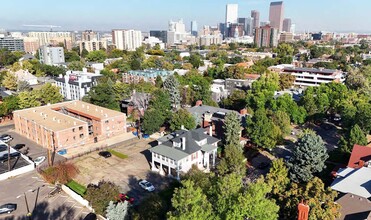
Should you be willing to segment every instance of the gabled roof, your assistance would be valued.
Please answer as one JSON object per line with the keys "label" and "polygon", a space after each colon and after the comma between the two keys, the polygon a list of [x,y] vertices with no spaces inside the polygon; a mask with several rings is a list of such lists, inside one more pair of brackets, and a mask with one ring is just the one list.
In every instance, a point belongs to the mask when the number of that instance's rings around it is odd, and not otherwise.
{"label": "gabled roof", "polygon": [[339,220],[352,220],[367,219],[371,219],[371,214],[370,216],[371,208],[371,203],[369,200],[349,193],[342,196],[337,200],[335,202],[341,205],[341,207],[340,211],[341,215],[338,219]]}
{"label": "gabled roof", "polygon": [[[201,128],[202,129],[196,129],[188,131],[189,130],[178,130],[166,136],[159,139],[158,140],[161,144],[150,149],[150,151],[167,157],[175,160],[179,160],[188,156],[198,151],[202,150],[207,151],[211,151],[209,150],[215,148],[210,146],[219,141],[219,139],[205,134],[205,130]],[[206,143],[201,145],[196,143],[206,139]],[[185,141],[185,147],[183,150],[183,138]],[[178,147],[174,147],[174,143],[179,143]]]}
{"label": "gabled roof", "polygon": [[339,169],[338,177],[335,179],[331,185],[331,189],[344,193],[351,193],[355,195],[360,196],[364,198],[370,198],[371,196],[371,168],[365,167],[363,167],[359,169],[347,168],[343,169]]}
{"label": "gabled roof", "polygon": [[352,151],[351,156],[348,163],[348,167],[355,168],[359,168],[359,161],[362,160],[365,162],[371,160],[371,147],[363,146],[355,144]]}

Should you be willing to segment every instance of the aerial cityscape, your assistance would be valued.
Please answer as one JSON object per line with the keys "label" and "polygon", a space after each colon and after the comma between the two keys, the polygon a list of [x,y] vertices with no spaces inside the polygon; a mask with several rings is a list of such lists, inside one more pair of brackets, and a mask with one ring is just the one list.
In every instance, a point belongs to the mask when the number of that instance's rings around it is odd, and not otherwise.
{"label": "aerial cityscape", "polygon": [[371,219],[371,46],[371,22],[366,16],[371,6],[370,2],[360,0],[353,6],[347,1],[270,1],[266,0],[234,1],[114,1],[100,2],[35,0],[31,2],[7,1],[3,3],[0,18],[0,219],[9,220],[125,220],[170,219],[189,220],[220,219],[263,220],[358,220]]}

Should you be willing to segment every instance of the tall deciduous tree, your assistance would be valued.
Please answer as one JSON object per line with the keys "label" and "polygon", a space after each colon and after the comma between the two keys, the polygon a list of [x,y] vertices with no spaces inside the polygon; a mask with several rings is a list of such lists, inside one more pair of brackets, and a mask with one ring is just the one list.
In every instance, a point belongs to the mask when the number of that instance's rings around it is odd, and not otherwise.
{"label": "tall deciduous tree", "polygon": [[10,90],[11,90],[15,91],[17,88],[17,77],[13,74],[9,72],[7,72],[3,79],[2,84],[4,87]]}
{"label": "tall deciduous tree", "polygon": [[224,152],[224,156],[220,162],[217,168],[218,168],[218,173],[222,175],[233,173],[239,174],[240,176],[244,176],[246,173],[245,156],[244,158],[243,152],[240,145],[228,145],[227,147],[226,145]]}
{"label": "tall deciduous tree", "polygon": [[113,86],[106,82],[107,83],[100,83],[89,91],[89,99],[90,103],[104,107],[115,110],[119,110],[119,104],[116,100],[116,97],[114,91]]}
{"label": "tall deciduous tree", "polygon": [[283,111],[278,110],[278,111],[274,113],[273,118],[273,120],[274,124],[280,128],[281,132],[283,138],[289,134],[290,134],[291,129],[290,124],[290,119],[288,115]]}
{"label": "tall deciduous tree", "polygon": [[212,207],[205,194],[203,194],[202,190],[191,181],[187,180],[182,183],[184,187],[176,189],[175,190],[172,200],[172,203],[174,210],[168,213],[168,219],[173,220],[177,219],[178,220],[186,220],[190,219],[199,220],[210,219],[214,219]]}
{"label": "tall deciduous tree", "polygon": [[21,109],[29,108],[33,107],[36,107],[41,105],[41,103],[38,98],[38,93],[37,95],[36,91],[33,91],[29,92],[23,92],[19,93],[18,98],[19,98],[19,102],[18,102],[20,110]]}
{"label": "tall deciduous tree", "polygon": [[293,156],[288,163],[290,175],[290,179],[296,182],[307,182],[313,178],[313,173],[317,173],[323,170],[325,166],[325,160],[329,157],[326,148],[322,139],[320,136],[313,134],[304,134],[302,138],[299,139],[293,152]]}
{"label": "tall deciduous tree", "polygon": [[181,96],[180,98],[179,84],[178,80],[172,75],[168,76],[163,85],[165,90],[169,93],[170,97],[170,100],[172,104],[173,109],[178,109],[180,106]]}
{"label": "tall deciduous tree", "polygon": [[225,146],[240,146],[241,126],[241,121],[239,117],[236,112],[231,112],[227,114],[225,118],[223,127],[224,131]]}
{"label": "tall deciduous tree", "polygon": [[196,127],[196,123],[195,119],[187,110],[183,109],[179,109],[178,111],[173,113],[171,118],[170,121],[170,128],[172,131],[180,129],[182,125],[187,129],[190,130],[195,128]]}
{"label": "tall deciduous tree", "polygon": [[349,146],[352,150],[352,147],[355,145],[353,144],[363,145],[363,146],[367,145],[367,139],[365,134],[357,124],[356,123],[350,131],[349,136]]}
{"label": "tall deciduous tree", "polygon": [[107,56],[106,52],[101,50],[96,50],[98,51],[93,51],[89,52],[87,56],[86,57],[87,61],[96,62],[104,62],[104,61],[107,57]]}
{"label": "tall deciduous tree", "polygon": [[53,85],[50,83],[46,83],[38,90],[36,90],[40,101],[43,104],[48,104],[48,103],[52,104],[60,102],[63,100],[63,96],[59,93],[59,89],[57,86]]}
{"label": "tall deciduous tree", "polygon": [[272,165],[269,172],[266,177],[266,182],[271,186],[272,190],[272,194],[277,197],[281,195],[282,193],[286,191],[287,187],[290,182],[290,180],[288,176],[288,169],[282,159],[277,159],[272,162]]}

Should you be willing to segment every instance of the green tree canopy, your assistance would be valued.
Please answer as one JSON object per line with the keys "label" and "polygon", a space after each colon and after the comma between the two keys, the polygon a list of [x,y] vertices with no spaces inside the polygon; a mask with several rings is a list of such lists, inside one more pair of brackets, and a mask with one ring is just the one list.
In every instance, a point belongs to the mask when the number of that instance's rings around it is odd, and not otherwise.
{"label": "green tree canopy", "polygon": [[6,88],[10,90],[11,90],[15,91],[17,88],[17,77],[13,74],[9,72],[7,72],[3,79],[1,84]]}
{"label": "green tree canopy", "polygon": [[88,97],[89,95],[89,99],[86,101],[88,101],[93,104],[107,108],[114,110],[119,110],[119,104],[116,100],[115,90],[113,88],[113,84],[109,83],[110,82],[106,82],[104,83],[100,83],[92,88],[89,92]]}
{"label": "green tree canopy", "polygon": [[171,118],[170,121],[170,128],[173,132],[174,131],[182,128],[180,127],[183,126],[187,129],[190,130],[195,128],[196,126],[195,118],[186,110],[184,109],[179,109],[178,111],[173,113]]}
{"label": "green tree canopy", "polygon": [[325,146],[321,137],[315,134],[308,133],[303,135],[298,141],[295,148],[294,147],[293,155],[288,164],[289,168],[290,175],[290,179],[296,182],[307,182],[313,178],[313,174],[316,173],[321,172],[325,166],[325,162],[328,157],[327,151]]}
{"label": "green tree canopy", "polygon": [[234,112],[231,112],[227,114],[225,118],[223,128],[224,130],[225,146],[240,146],[241,126],[241,120],[238,115],[238,114]]}
{"label": "green tree canopy", "polygon": [[171,75],[167,77],[163,85],[165,90],[169,93],[170,97],[170,100],[172,104],[173,109],[178,109],[180,106],[181,97],[180,96],[179,86],[179,81],[172,75]]}
{"label": "green tree canopy", "polygon": [[63,96],[59,93],[59,89],[57,86],[53,85],[50,83],[46,83],[38,90],[36,90],[38,98],[39,99],[41,103],[46,104],[51,103],[49,104],[54,104],[62,101],[63,100]]}
{"label": "green tree canopy", "polygon": [[107,57],[107,55],[105,51],[99,50],[95,50],[97,51],[93,51],[89,52],[87,56],[86,55],[86,60],[92,62],[100,62],[100,63],[104,62],[104,61]]}

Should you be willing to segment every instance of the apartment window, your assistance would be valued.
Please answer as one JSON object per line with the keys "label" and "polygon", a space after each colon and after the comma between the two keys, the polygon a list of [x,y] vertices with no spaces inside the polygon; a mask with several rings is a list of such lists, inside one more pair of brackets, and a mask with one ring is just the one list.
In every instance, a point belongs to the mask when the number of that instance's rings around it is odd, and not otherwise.
{"label": "apartment window", "polygon": [[76,140],[76,137],[74,135],[73,139]]}
{"label": "apartment window", "polygon": [[84,129],[83,128],[81,125],[79,128],[80,131]]}
{"label": "apartment window", "polygon": [[105,122],[106,124],[110,122],[108,121],[107,119]]}
{"label": "apartment window", "polygon": [[83,138],[84,136],[84,134],[80,134],[80,138]]}
{"label": "apartment window", "polygon": [[75,132],[75,128],[74,129],[73,127],[72,132]]}

